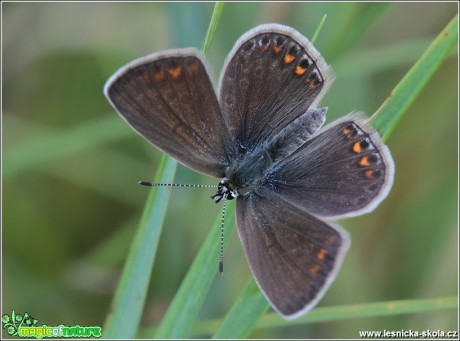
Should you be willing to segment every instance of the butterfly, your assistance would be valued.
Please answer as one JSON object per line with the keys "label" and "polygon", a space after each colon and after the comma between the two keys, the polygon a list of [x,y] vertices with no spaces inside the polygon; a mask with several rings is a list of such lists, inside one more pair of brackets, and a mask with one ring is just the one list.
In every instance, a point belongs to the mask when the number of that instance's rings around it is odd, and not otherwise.
{"label": "butterfly", "polygon": [[241,35],[226,59],[220,79],[218,97],[210,77],[211,72],[205,57],[195,48],[187,48],[164,51],[135,60],[118,70],[106,83],[104,91],[111,104],[133,129],[155,146],[194,171],[220,179],[217,193],[212,197],[215,202],[236,199],[236,226],[249,266],[259,287],[273,308],[287,320],[301,316],[317,304],[335,278],[350,244],[349,234],[329,220],[360,215],[372,211],[388,195],[393,183],[394,165],[390,152],[363,114],[351,113],[324,127],[327,108],[317,106],[333,81],[333,72],[315,47],[301,34],[292,28],[278,24],[263,24]]}

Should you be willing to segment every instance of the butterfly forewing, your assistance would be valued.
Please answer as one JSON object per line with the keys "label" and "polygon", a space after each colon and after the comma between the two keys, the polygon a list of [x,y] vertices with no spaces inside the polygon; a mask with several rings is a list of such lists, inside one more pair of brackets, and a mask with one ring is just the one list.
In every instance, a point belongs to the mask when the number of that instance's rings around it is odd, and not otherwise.
{"label": "butterfly forewing", "polygon": [[279,25],[262,25],[257,28],[243,35],[238,41],[227,59],[220,83],[220,98],[225,120],[231,135],[237,142],[250,149],[264,142],[269,141],[287,125],[317,103],[332,82],[332,74],[324,60],[311,44],[302,36],[291,28]]}
{"label": "butterfly forewing", "polygon": [[202,173],[218,177],[223,177],[223,171],[228,162],[228,156],[232,154],[232,145],[215,93],[202,57],[199,52],[194,49],[181,49],[151,55],[129,64],[118,71],[106,84],[105,93],[114,107],[129,124],[140,134],[160,149],[175,157],[178,161],[191,168]]}
{"label": "butterfly forewing", "polygon": [[286,318],[291,319],[303,314],[316,304],[335,277],[337,271],[349,246],[349,238],[347,233],[339,228],[335,228],[296,207],[284,202],[275,194],[268,191],[263,191],[256,195],[240,196],[237,200],[237,225],[240,238],[249,264],[259,286],[274,308]]}

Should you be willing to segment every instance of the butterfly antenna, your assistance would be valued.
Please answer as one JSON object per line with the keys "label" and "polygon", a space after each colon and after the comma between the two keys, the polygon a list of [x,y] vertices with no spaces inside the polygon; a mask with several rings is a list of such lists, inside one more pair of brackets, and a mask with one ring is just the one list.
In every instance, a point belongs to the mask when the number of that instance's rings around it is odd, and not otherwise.
{"label": "butterfly antenna", "polygon": [[[140,185],[152,187],[182,187],[205,188],[214,188],[219,186],[217,185],[205,185],[183,184],[178,184],[162,183],[142,181],[138,181],[139,186]],[[224,226],[225,216],[227,197],[228,194],[224,194],[222,198],[224,202],[223,205],[221,225],[221,233],[220,248],[219,267],[219,271],[222,276],[223,274],[223,259],[224,237]]]}
{"label": "butterfly antenna", "polygon": [[176,184],[164,183],[150,182],[142,181],[138,181],[139,186],[140,185],[152,187],[162,186],[163,187],[184,187],[203,188],[214,188],[219,186],[217,185],[206,185],[186,184]]}
{"label": "butterfly antenna", "polygon": [[219,271],[222,276],[223,274],[223,258],[224,238],[224,222],[226,207],[227,198],[227,194],[224,194],[223,199],[224,199],[223,206],[221,224],[221,233],[220,248],[219,267]]}

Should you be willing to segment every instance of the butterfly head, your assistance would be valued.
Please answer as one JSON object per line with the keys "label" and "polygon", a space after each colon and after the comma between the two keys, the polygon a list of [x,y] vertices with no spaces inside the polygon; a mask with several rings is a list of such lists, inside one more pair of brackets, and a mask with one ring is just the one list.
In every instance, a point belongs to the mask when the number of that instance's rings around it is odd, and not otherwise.
{"label": "butterfly head", "polygon": [[222,199],[232,200],[233,199],[237,196],[237,193],[232,189],[233,187],[229,182],[227,178],[223,178],[218,185],[218,190],[216,194],[211,197],[215,202],[215,203],[219,203]]}

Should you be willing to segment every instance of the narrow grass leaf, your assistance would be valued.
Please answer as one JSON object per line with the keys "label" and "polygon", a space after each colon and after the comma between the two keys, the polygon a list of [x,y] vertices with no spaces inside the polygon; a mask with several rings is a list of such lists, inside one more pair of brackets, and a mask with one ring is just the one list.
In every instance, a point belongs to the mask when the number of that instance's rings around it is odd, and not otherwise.
{"label": "narrow grass leaf", "polygon": [[389,3],[375,3],[371,4],[363,3],[355,3],[354,7],[347,6],[344,8],[352,11],[347,17],[347,21],[342,23],[341,28],[333,30],[335,33],[329,44],[329,49],[323,52],[324,54],[330,62],[343,53],[365,32],[376,22],[377,18],[385,12],[389,7]]}
{"label": "narrow grass leaf", "polygon": [[298,325],[308,323],[316,323],[329,321],[342,320],[354,318],[366,318],[386,316],[392,316],[404,314],[428,312],[453,309],[458,308],[458,296],[445,297],[430,299],[400,300],[396,301],[389,301],[373,303],[368,303],[353,305],[347,305],[331,307],[323,307],[315,309],[306,315],[296,320],[288,321],[281,318],[276,314],[272,313],[264,316],[257,325],[256,328],[265,328],[280,327],[290,325]]}
{"label": "narrow grass leaf", "polygon": [[[174,298],[169,307],[167,312],[155,334],[147,336],[161,339],[172,338],[178,339],[188,337],[190,331],[197,318],[197,316],[200,310],[215,276],[218,272],[218,262],[219,260],[221,216],[219,215],[201,247]],[[227,202],[227,213],[225,219],[225,229],[224,244],[226,245],[234,230],[234,202]]]}
{"label": "narrow grass leaf", "polygon": [[458,14],[448,24],[437,37],[420,58],[397,85],[371,119],[373,125],[378,131],[385,142],[402,117],[402,116],[413,102],[436,71],[449,53],[457,41],[458,35]]}
{"label": "narrow grass leaf", "polygon": [[326,13],[321,20],[316,30],[311,39],[311,43],[314,44],[319,35],[320,32],[327,18],[327,17]]}
{"label": "narrow grass leaf", "polygon": [[119,140],[126,137],[133,136],[132,131],[115,115],[80,124],[80,125],[71,128],[62,130],[53,134],[48,134],[41,138],[34,139],[23,144],[5,151],[3,158],[3,175],[4,179],[10,176],[15,175],[31,167],[38,165],[43,165],[54,160],[69,157],[74,154],[99,145]]}
{"label": "narrow grass leaf", "polygon": [[[105,338],[120,338],[127,339],[135,337],[142,314],[158,243],[170,194],[170,187],[152,187],[143,214],[129,253],[108,315],[103,329]],[[163,156],[154,181],[162,183],[172,183],[178,163],[171,158]]]}
{"label": "narrow grass leaf", "polygon": [[[430,299],[400,300],[359,304],[353,305],[346,305],[330,307],[320,307],[313,310],[299,319],[289,321],[282,319],[277,313],[269,313],[263,316],[254,327],[254,330],[309,324],[335,321],[339,320],[368,318],[384,316],[391,316],[416,313],[427,313],[437,311],[458,309],[458,296],[452,296],[450,297],[442,297]],[[193,335],[211,335],[222,323],[222,319],[215,319],[197,323],[193,330]]]}
{"label": "narrow grass leaf", "polygon": [[224,4],[223,2],[216,2],[215,5],[210,23],[202,49],[203,53],[206,55],[208,51],[212,41],[213,37],[221,16],[223,10]]}
{"label": "narrow grass leaf", "polygon": [[78,263],[82,263],[91,266],[104,267],[110,269],[116,269],[120,263],[124,261],[126,256],[129,252],[130,244],[128,241],[132,241],[136,232],[133,228],[138,222],[138,218],[130,217],[127,221],[120,223],[116,230],[109,236],[96,245],[79,259]]}
{"label": "narrow grass leaf", "polygon": [[247,337],[261,317],[267,311],[269,307],[267,300],[261,293],[254,279],[251,278],[237,300],[228,313],[218,330],[213,336],[213,339],[241,339]]}

